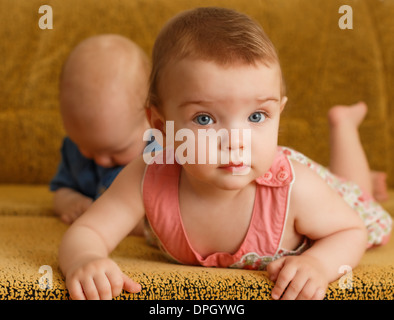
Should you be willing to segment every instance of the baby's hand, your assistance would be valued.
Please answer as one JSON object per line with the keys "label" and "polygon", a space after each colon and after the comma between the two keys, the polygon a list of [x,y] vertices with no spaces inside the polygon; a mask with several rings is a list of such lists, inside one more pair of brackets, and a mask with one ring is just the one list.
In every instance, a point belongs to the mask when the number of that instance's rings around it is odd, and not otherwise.
{"label": "baby's hand", "polygon": [[119,268],[115,262],[107,258],[99,258],[91,261],[69,272],[66,276],[66,285],[73,300],[110,300],[114,297],[119,295],[123,289],[131,293],[136,293],[141,290],[141,286],[123,273]]}
{"label": "baby's hand", "polygon": [[75,199],[75,202],[71,203],[70,204],[69,210],[62,215],[61,218],[64,222],[70,224],[72,223],[90,207],[93,202],[92,198],[86,197],[81,195],[81,196]]}
{"label": "baby's hand", "polygon": [[55,196],[55,211],[59,216],[61,220],[67,224],[71,224],[89,208],[94,200],[80,193],[68,188],[63,188],[56,191]]}
{"label": "baby's hand", "polygon": [[301,256],[286,256],[274,261],[268,265],[267,270],[269,274],[270,280],[276,282],[272,292],[272,298],[275,299],[292,300],[296,299],[301,300],[320,300],[324,298],[328,283],[327,279],[325,278],[323,269],[319,261],[313,257],[300,255]]}

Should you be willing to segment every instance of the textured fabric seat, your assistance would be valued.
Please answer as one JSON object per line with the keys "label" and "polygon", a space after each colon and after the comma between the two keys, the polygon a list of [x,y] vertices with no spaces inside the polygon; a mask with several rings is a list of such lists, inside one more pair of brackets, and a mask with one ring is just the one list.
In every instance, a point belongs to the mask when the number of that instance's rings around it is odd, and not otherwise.
{"label": "textured fabric seat", "polygon": [[[72,48],[84,38],[100,33],[118,33],[131,38],[150,55],[156,35],[167,20],[180,11],[198,6],[212,5],[229,7],[246,13],[260,22],[278,50],[286,83],[289,102],[282,116],[279,143],[296,149],[324,165],[329,165],[329,135],[326,115],[331,106],[337,104],[350,104],[363,99],[369,106],[369,114],[359,129],[372,169],[387,172],[389,187],[394,190],[394,40],[394,1],[367,0],[363,1],[352,0],[346,1],[353,13],[353,29],[341,29],[337,21],[345,14],[338,12],[344,1],[274,0],[120,0],[116,1],[76,0],[49,2],[53,12],[53,29],[40,29],[38,22],[43,14],[38,12],[43,1],[36,0],[11,2],[0,0],[0,55],[2,59],[0,66],[0,281],[0,299],[69,299],[64,280],[58,268],[57,253],[61,238],[67,227],[52,212],[52,197],[47,186],[57,167],[60,147],[64,133],[58,107],[58,80],[63,62]],[[141,238],[127,237],[111,255],[122,269],[142,285],[142,292],[134,295],[123,293],[118,299],[270,299],[272,285],[264,272],[184,266],[167,261],[158,250],[150,246]],[[347,277],[330,284],[326,299],[394,299],[394,238],[387,245],[367,251],[360,264]],[[390,191],[390,200],[382,204],[390,213],[394,214],[394,191]],[[346,266],[337,273],[347,271]]]}
{"label": "textured fabric seat", "polygon": [[[0,203],[5,204],[0,210],[0,299],[69,299],[63,276],[58,268],[57,253],[61,238],[67,226],[51,213],[51,195],[46,185],[38,186],[0,186]],[[122,270],[142,285],[142,291],[138,294],[129,294],[125,292],[116,299],[269,299],[273,283],[269,281],[265,272],[229,269],[196,267],[175,264],[167,260],[159,250],[147,244],[143,238],[130,236],[123,240],[111,256],[119,265]],[[350,270],[345,267],[339,271],[339,276],[351,270],[353,274],[348,274],[330,285],[326,295],[326,299],[394,299],[394,236],[387,245],[368,250],[357,268]],[[394,210],[393,202],[389,201],[384,204],[387,210]],[[394,199],[392,192],[390,199]]]}

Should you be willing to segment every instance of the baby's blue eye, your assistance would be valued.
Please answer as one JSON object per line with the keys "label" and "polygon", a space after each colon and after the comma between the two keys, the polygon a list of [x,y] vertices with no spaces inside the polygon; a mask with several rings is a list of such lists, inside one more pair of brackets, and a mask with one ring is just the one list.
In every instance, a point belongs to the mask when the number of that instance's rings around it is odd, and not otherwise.
{"label": "baby's blue eye", "polygon": [[192,120],[200,125],[205,125],[212,124],[213,122],[212,118],[210,116],[203,114],[204,115],[199,115]]}
{"label": "baby's blue eye", "polygon": [[249,121],[257,123],[259,122],[263,122],[266,118],[266,115],[264,113],[260,112],[255,112],[251,114],[248,118]]}

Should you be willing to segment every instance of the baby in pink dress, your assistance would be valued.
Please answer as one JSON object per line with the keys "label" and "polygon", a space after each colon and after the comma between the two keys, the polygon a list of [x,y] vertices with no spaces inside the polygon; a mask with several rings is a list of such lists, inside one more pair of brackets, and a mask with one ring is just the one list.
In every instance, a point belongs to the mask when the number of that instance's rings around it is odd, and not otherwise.
{"label": "baby in pink dress", "polygon": [[[371,174],[358,135],[358,127],[368,110],[363,103],[349,107],[339,106],[331,110],[332,144],[331,172],[296,151],[278,145],[279,119],[287,101],[279,60],[273,45],[259,25],[244,14],[221,8],[198,8],[177,15],[164,26],[155,43],[148,104],[148,116],[152,128],[165,137],[165,151],[153,156],[148,164],[143,156],[130,163],[118,176],[111,186],[65,234],[59,252],[60,266],[66,278],[66,284],[73,299],[111,299],[124,289],[131,292],[140,292],[141,286],[125,275],[108,255],[146,214],[152,232],[165,252],[179,263],[208,266],[266,269],[271,280],[275,282],[272,292],[273,299],[323,299],[329,283],[339,278],[338,269],[344,265],[356,267],[367,247],[386,243],[391,230],[391,218],[372,198]],[[172,123],[175,133],[172,145],[168,143],[170,134],[167,123]],[[200,142],[201,132],[213,137],[208,145]],[[210,160],[201,162],[202,154]]]}

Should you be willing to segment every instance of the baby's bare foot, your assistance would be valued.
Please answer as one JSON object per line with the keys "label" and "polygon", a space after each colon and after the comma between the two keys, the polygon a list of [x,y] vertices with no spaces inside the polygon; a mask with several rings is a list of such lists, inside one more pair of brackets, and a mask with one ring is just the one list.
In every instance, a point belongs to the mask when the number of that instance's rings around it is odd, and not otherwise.
{"label": "baby's bare foot", "polygon": [[386,173],[377,171],[372,171],[371,173],[371,177],[373,193],[374,198],[378,201],[384,201],[388,200],[388,196],[386,178]]}
{"label": "baby's bare foot", "polygon": [[330,125],[335,127],[339,125],[345,125],[349,124],[358,127],[364,119],[367,112],[367,105],[363,102],[359,102],[349,106],[342,105],[338,105],[331,108],[328,113],[328,117]]}

